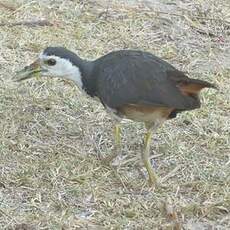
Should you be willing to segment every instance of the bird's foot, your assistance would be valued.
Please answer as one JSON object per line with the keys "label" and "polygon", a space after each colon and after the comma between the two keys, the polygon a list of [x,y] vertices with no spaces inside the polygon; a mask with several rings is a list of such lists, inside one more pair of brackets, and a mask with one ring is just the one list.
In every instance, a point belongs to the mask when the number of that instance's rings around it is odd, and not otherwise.
{"label": "bird's foot", "polygon": [[109,166],[111,166],[113,161],[118,155],[117,153],[113,153],[105,157],[100,157],[100,159],[104,165]]}

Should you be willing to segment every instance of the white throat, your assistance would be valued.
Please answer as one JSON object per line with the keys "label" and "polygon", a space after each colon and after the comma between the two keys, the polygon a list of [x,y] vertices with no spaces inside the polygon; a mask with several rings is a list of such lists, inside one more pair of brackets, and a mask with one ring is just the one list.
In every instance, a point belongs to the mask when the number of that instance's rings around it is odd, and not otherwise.
{"label": "white throat", "polygon": [[82,89],[83,88],[82,77],[80,70],[77,66],[73,65],[69,60],[62,58],[59,57],[54,55],[50,56],[44,55],[46,54],[41,54],[39,58],[40,58],[40,60],[44,62],[49,59],[52,58],[56,60],[56,65],[52,66],[46,66],[45,68],[49,69],[48,70],[47,75],[49,75],[55,77],[67,79],[74,81],[79,88],[80,89]]}
{"label": "white throat", "polygon": [[72,71],[69,72],[66,76],[67,79],[74,81],[79,88],[80,89],[82,89],[83,88],[82,77],[80,70],[78,67],[72,65]]}

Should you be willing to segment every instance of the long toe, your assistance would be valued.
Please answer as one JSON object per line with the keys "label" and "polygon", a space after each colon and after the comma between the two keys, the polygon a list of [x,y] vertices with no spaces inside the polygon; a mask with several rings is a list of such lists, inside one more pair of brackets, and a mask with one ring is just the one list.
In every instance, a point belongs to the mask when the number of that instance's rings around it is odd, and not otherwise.
{"label": "long toe", "polygon": [[114,160],[118,157],[119,157],[120,153],[119,155],[117,151],[115,151],[113,152],[107,156],[105,157],[101,157],[101,159],[102,163],[108,166],[111,166]]}

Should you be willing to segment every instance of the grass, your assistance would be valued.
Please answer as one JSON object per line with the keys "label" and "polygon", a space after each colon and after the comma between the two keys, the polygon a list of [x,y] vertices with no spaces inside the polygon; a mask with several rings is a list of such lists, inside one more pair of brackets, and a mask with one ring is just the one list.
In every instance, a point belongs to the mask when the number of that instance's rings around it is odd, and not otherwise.
{"label": "grass", "polygon": [[[0,6],[0,22],[14,22],[46,18],[56,25],[50,27],[4,26],[0,27],[0,173],[0,229],[7,229],[182,229],[230,229],[230,214],[229,168],[230,162],[230,122],[229,118],[230,102],[229,92],[230,88],[230,53],[229,48],[230,30],[229,1],[206,0],[192,1],[167,1],[159,0],[154,3],[111,1],[49,1],[38,1],[20,0],[4,2],[16,8],[16,12]],[[218,85],[220,91],[208,90],[201,93],[202,109],[181,114],[178,118],[168,122],[155,134],[152,146],[153,156],[158,175],[163,179],[165,186],[150,190],[146,182],[146,172],[141,168],[137,157],[141,150],[144,130],[142,124],[124,122],[123,127],[123,160],[113,167],[107,167],[99,160],[99,156],[109,154],[112,150],[112,124],[110,118],[99,104],[83,96],[73,84],[65,81],[48,79],[32,80],[18,84],[10,81],[15,72],[33,60],[45,47],[52,45],[65,46],[86,58],[93,59],[113,50],[127,48],[147,50],[167,60],[193,77],[208,80]]]}

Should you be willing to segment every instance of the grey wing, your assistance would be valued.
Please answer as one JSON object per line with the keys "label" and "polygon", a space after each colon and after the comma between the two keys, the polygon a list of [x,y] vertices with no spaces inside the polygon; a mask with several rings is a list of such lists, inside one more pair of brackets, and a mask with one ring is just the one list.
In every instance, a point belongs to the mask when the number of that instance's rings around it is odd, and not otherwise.
{"label": "grey wing", "polygon": [[182,94],[174,81],[170,78],[169,74],[177,71],[175,68],[165,62],[160,63],[159,61],[148,57],[147,59],[144,58],[128,57],[121,59],[112,65],[104,66],[99,75],[97,85],[99,97],[103,104],[113,108],[118,108],[123,105],[128,104],[140,104],[157,106],[170,107],[183,110],[199,107],[196,99]]}

